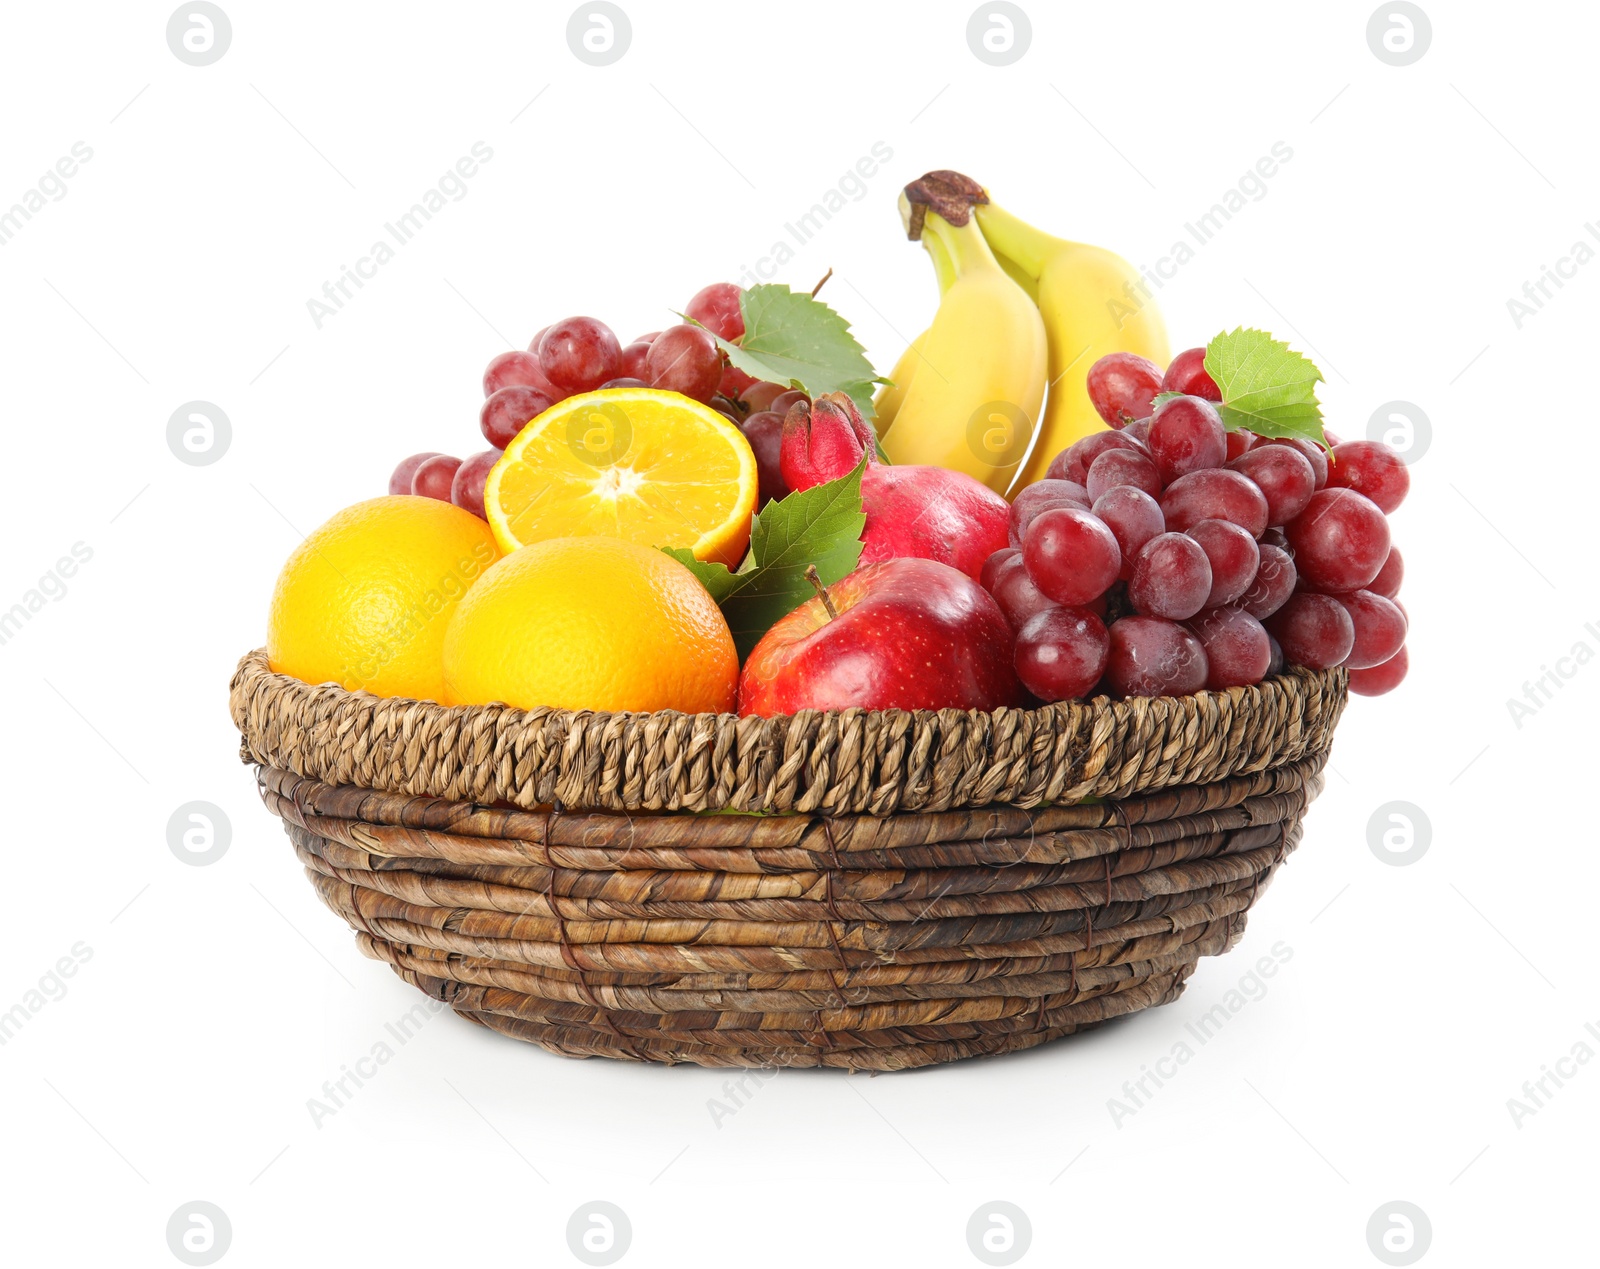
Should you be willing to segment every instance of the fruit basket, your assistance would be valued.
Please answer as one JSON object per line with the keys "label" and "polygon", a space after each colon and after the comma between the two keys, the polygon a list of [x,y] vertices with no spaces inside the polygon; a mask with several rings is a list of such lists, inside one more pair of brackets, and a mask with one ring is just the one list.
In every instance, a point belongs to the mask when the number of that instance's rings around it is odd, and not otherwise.
{"label": "fruit basket", "polygon": [[1222,954],[1240,940],[1249,908],[1298,839],[1347,696],[1347,671],[1292,668],[1257,685],[1176,697],[1094,698],[1033,709],[815,712],[772,718],[440,705],[308,684],[272,671],[261,650],[243,657],[231,685],[230,710],[267,807],[278,816],[322,901],[352,927],[363,952],[470,1021],[561,1054],[736,1067],[830,1067],[884,1072],[1030,1047],[1177,997],[1201,956]]}
{"label": "fruit basket", "polygon": [[263,649],[241,660],[229,702],[243,749],[322,901],[351,926],[363,951],[470,1021],[562,1054],[709,1065],[895,1070],[1026,1048],[1177,997],[1201,957],[1231,949],[1261,888],[1296,843],[1348,694],[1384,695],[1407,675],[1404,563],[1388,525],[1411,485],[1403,456],[1377,438],[1342,440],[1323,427],[1316,365],[1268,332],[1242,324],[1172,356],[1156,305],[1135,303],[1137,272],[1114,253],[1042,232],[996,205],[978,181],[941,169],[905,185],[897,202],[908,237],[926,249],[941,291],[935,318],[884,378],[829,303],[779,282],[711,283],[688,300],[678,323],[623,344],[605,321],[570,315],[488,363],[478,424],[491,448],[465,460],[428,450],[400,460],[385,496],[348,505],[299,543],[278,575]]}

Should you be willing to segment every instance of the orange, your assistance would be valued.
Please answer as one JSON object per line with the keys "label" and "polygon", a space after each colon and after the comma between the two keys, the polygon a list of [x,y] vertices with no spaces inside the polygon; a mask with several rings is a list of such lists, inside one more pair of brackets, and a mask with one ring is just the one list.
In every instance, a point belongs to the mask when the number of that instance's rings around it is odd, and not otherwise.
{"label": "orange", "polygon": [[659,550],[611,537],[557,538],[518,549],[493,565],[459,605],[447,628],[443,652],[447,704],[483,704],[497,701],[524,708],[543,706],[610,711],[732,712],[740,667],[727,623],[708,592],[685,566]]}
{"label": "orange", "polygon": [[447,625],[460,599],[500,555],[486,522],[448,502],[417,496],[386,496],[362,502],[341,511],[309,535],[291,555],[279,575],[269,614],[267,649],[272,669],[314,684],[333,682],[349,690],[365,690],[378,695],[443,700],[442,649]]}
{"label": "orange", "polygon": [[488,475],[485,490],[486,517],[501,547],[507,553],[528,544],[558,537],[609,536],[647,547],[688,547],[696,557],[738,568],[747,546],[759,483],[754,453],[736,425],[709,407],[674,392],[629,388],[598,391],[567,398],[527,423]]}

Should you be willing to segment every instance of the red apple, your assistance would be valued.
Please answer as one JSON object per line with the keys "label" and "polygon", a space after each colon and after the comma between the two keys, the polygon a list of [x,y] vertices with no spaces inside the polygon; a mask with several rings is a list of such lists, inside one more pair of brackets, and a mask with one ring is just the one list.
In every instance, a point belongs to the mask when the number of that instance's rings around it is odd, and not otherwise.
{"label": "red apple", "polygon": [[778,621],[763,637],[747,659],[739,685],[739,714],[765,716],[788,715],[804,709],[992,709],[1019,704],[1021,690],[1012,664],[1012,634],[995,600],[964,572],[936,561],[907,557],[866,565],[827,589],[832,615],[819,595]]}

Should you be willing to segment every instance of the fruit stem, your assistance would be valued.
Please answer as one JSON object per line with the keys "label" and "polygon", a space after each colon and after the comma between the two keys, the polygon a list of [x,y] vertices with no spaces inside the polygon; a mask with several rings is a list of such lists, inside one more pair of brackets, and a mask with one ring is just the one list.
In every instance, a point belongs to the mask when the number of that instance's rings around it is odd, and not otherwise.
{"label": "fruit stem", "polygon": [[1006,257],[1024,272],[1036,278],[1041,274],[1046,263],[1066,242],[1035,228],[992,202],[975,207],[975,215],[983,234],[995,253]]}
{"label": "fruit stem", "polygon": [[955,226],[936,212],[930,210],[925,213],[923,225],[923,238],[933,237],[937,240],[948,258],[949,266],[956,278],[966,273],[987,269],[999,272],[999,265],[977,222],[969,217],[965,225]]}
{"label": "fruit stem", "polygon": [[812,298],[815,298],[825,284],[833,275],[833,268],[830,266],[825,274],[812,289],[810,293]]}
{"label": "fruit stem", "polygon": [[826,588],[822,582],[815,565],[806,565],[805,576],[817,591],[830,620],[836,619],[839,615],[829,596]]}
{"label": "fruit stem", "polygon": [[902,221],[910,238],[914,240],[920,238],[926,212],[932,210],[954,225],[963,226],[969,222],[973,207],[988,202],[988,194],[977,181],[960,173],[949,170],[934,170],[903,187],[899,201]]}

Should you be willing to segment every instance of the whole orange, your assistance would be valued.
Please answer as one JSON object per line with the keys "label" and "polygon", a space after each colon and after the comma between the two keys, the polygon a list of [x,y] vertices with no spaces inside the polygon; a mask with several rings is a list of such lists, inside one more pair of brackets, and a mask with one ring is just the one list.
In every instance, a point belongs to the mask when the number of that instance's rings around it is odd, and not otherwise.
{"label": "whole orange", "polygon": [[689,570],[660,550],[604,536],[549,539],[517,549],[492,566],[462,602],[448,624],[443,651],[447,704],[483,704],[497,701],[524,708],[546,706],[573,710],[731,712],[740,668],[728,624],[711,596]]}
{"label": "whole orange", "polygon": [[386,496],[355,504],[332,517],[297,546],[282,569],[270,605],[267,648],[271,668],[313,684],[333,682],[349,690],[365,690],[378,695],[443,700],[442,648],[448,623],[462,597],[500,555],[486,522],[449,503],[421,496]]}

